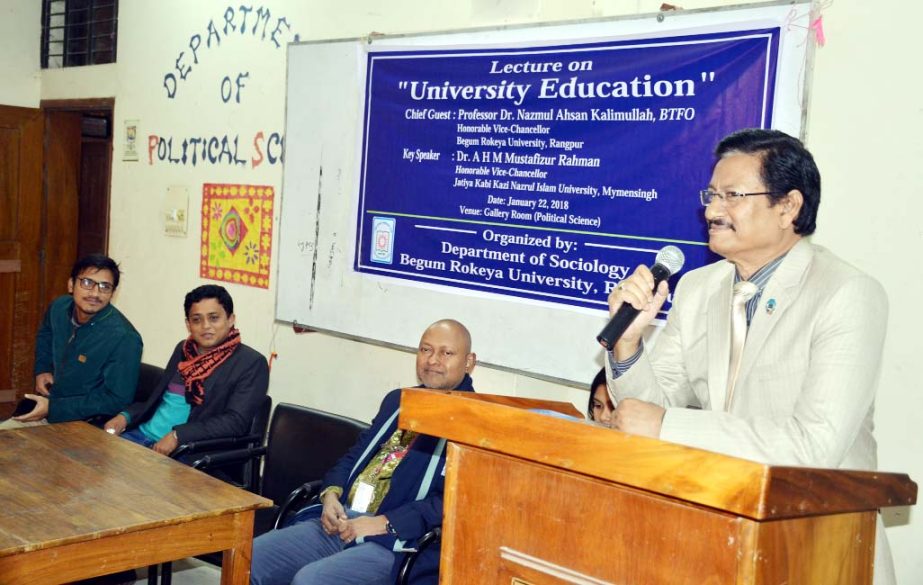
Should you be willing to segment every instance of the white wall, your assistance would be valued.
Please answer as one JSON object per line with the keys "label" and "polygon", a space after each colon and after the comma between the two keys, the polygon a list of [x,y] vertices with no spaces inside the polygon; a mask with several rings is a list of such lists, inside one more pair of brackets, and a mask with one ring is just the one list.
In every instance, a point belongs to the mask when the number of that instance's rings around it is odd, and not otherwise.
{"label": "white wall", "polygon": [[[923,399],[915,366],[921,326],[918,291],[922,281],[913,261],[923,246],[921,191],[923,184],[923,113],[920,96],[923,83],[906,56],[920,53],[912,23],[923,17],[923,8],[919,3],[893,2],[836,4],[824,18],[829,44],[817,52],[807,140],[823,174],[823,196],[815,241],[829,247],[880,280],[889,294],[891,314],[876,408],[876,434],[879,444],[879,469],[907,472],[919,484],[923,478],[923,437],[919,431]],[[900,584],[923,583],[923,510],[902,508],[889,510],[885,522],[899,524],[888,529]]]}
{"label": "white wall", "polygon": [[33,0],[4,0],[0,5],[0,46],[2,50],[0,61],[0,104],[25,107],[38,107],[40,88],[41,3]]}
{"label": "white wall", "polygon": [[[220,30],[225,9],[238,2],[163,0],[159,2],[121,2],[117,65],[44,72],[41,82],[42,98],[116,97],[115,129],[120,130],[125,119],[139,119],[141,162],[121,162],[121,137],[116,138],[112,186],[111,253],[126,271],[116,301],[145,336],[145,361],[163,364],[174,344],[184,335],[181,304],[183,293],[202,282],[198,276],[198,210],[203,182],[237,182],[281,186],[281,167],[265,163],[256,168],[146,162],[147,134],[183,136],[240,134],[242,147],[258,130],[283,132],[285,50],[250,34],[222,36],[220,45],[204,48],[210,18]],[[919,481],[923,476],[923,438],[917,432],[923,405],[913,365],[917,329],[915,255],[921,247],[921,137],[920,76],[914,73],[916,27],[923,13],[919,3],[893,2],[837,2],[823,12],[828,45],[817,50],[807,137],[824,176],[824,198],[815,239],[881,280],[890,294],[892,313],[876,415],[881,469],[905,471]],[[270,389],[276,401],[299,402],[368,420],[385,390],[414,382],[412,355],[315,333],[300,335],[274,323],[275,280],[268,291],[229,284],[244,340],[266,354],[277,351]],[[286,18],[293,32],[280,35],[284,43],[297,32],[303,40],[357,36],[373,32],[396,33],[616,15],[657,11],[660,1],[597,1],[545,2],[538,0],[401,0],[384,3],[355,0],[267,0],[253,8],[268,7],[273,14],[270,33],[280,15]],[[923,583],[923,521],[904,510],[888,517],[896,525],[889,529],[900,583]],[[586,392],[482,367],[474,372],[480,391],[563,399],[584,407]],[[167,188],[174,184],[190,189],[189,236],[177,239],[162,235],[158,213]],[[33,66],[24,68],[4,61],[0,66],[0,104],[34,100],[25,89],[8,96],[6,87],[33,87]],[[187,44],[194,33],[203,35],[198,59],[173,100],[167,99],[161,81],[184,49],[186,64],[192,63]],[[38,39],[38,32],[0,23],[0,45],[5,56]],[[249,71],[241,103],[223,104],[219,95],[221,78]],[[13,15],[31,28],[39,20],[30,0],[15,0]],[[685,0],[680,4],[689,9],[742,2]],[[476,351],[478,339],[501,331],[473,331]]]}

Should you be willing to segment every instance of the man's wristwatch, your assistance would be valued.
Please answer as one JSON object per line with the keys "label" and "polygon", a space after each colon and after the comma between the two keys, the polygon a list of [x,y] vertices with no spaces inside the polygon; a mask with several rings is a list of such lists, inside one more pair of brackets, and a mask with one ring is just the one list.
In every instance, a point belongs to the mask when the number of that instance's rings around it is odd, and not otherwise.
{"label": "man's wristwatch", "polygon": [[397,532],[389,520],[388,522],[387,520],[385,528],[387,533],[393,536],[397,536]]}

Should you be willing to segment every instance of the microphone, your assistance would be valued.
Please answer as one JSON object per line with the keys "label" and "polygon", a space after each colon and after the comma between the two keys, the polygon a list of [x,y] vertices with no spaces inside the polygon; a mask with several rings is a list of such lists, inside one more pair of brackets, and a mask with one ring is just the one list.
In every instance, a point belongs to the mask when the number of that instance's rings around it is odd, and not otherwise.
{"label": "microphone", "polygon": [[[622,305],[597,337],[597,341],[607,350],[611,350],[616,342],[633,321],[640,311],[627,303],[623,303]],[[662,248],[657,254],[654,265],[650,268],[655,280],[654,291],[661,282],[681,270],[685,260],[683,252],[677,246],[669,245]]]}

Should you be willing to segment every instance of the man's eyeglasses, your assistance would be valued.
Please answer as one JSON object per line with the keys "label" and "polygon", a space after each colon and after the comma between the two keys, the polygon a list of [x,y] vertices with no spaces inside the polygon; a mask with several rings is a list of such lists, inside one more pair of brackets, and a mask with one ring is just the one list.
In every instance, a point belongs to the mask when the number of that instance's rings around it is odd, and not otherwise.
{"label": "man's eyeglasses", "polygon": [[101,294],[111,294],[114,290],[114,284],[107,282],[98,282],[90,278],[84,277],[78,279],[78,283],[82,289],[90,291],[97,287]]}
{"label": "man's eyeglasses", "polygon": [[777,195],[780,193],[772,192],[757,192],[743,193],[732,191],[722,193],[710,189],[706,189],[699,192],[701,202],[703,206],[708,206],[713,200],[717,199],[726,206],[733,206],[745,197],[763,195]]}

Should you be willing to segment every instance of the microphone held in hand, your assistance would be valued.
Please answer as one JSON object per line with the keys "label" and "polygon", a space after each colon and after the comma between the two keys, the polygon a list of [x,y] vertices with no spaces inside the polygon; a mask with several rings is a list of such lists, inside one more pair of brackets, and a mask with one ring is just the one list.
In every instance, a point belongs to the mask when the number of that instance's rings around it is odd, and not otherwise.
{"label": "microphone held in hand", "polygon": [[[640,311],[627,303],[623,304],[596,338],[606,350],[611,350],[617,341],[633,321]],[[655,279],[654,290],[656,290],[659,284],[681,270],[685,260],[683,252],[676,246],[669,245],[662,248],[656,256],[654,265],[650,269]]]}

